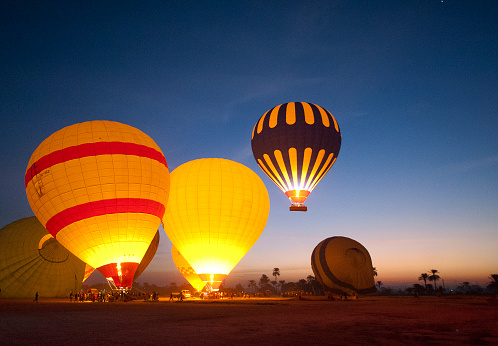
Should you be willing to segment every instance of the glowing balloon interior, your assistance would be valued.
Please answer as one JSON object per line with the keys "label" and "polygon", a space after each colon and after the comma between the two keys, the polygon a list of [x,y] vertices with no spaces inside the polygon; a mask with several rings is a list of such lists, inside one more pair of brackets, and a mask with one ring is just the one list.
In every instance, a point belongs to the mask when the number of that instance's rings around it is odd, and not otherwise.
{"label": "glowing balloon interior", "polygon": [[210,284],[213,289],[217,289],[223,280],[259,238],[265,226],[269,213],[269,199],[267,191],[261,179],[251,170],[243,165],[233,161],[222,159],[209,158],[190,161],[180,166],[171,173],[171,190],[170,197],[163,220],[164,228],[170,240],[191,265],[203,281]]}
{"label": "glowing balloon interior", "polygon": [[266,112],[254,126],[251,143],[254,156],[259,166],[286,195],[292,201],[291,210],[298,210],[307,211],[304,202],[319,182],[332,166],[337,158],[341,145],[341,135],[338,124],[330,112],[319,106],[304,102],[290,102],[275,107]]}
{"label": "glowing balloon interior", "polygon": [[169,172],[165,158],[157,144],[142,131],[124,124],[108,121],[91,121],[69,126],[54,133],[40,144],[31,157],[25,175],[26,192],[30,206],[41,223],[58,241],[82,260],[114,280],[117,287],[131,287],[135,272],[158,228],[167,203],[169,191]]}
{"label": "glowing balloon interior", "polygon": [[311,261],[312,269],[317,280],[322,283],[326,290],[338,294],[346,293],[351,295],[356,294],[366,294],[376,292],[375,284],[373,274],[372,260],[366,248],[355,240],[345,237],[338,236],[325,239],[316,246],[312,254]]}
{"label": "glowing balloon interior", "polygon": [[172,258],[177,268],[182,275],[190,284],[193,288],[199,292],[203,289],[207,282],[202,281],[193,268],[177,249],[176,249],[174,245],[172,247]]}

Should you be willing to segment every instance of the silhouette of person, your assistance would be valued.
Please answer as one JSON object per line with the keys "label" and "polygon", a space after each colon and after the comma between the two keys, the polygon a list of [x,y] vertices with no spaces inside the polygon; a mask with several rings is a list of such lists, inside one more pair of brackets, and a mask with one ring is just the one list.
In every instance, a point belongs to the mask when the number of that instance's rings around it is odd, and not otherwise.
{"label": "silhouette of person", "polygon": [[38,292],[36,292],[35,297],[33,301],[33,302],[37,302],[38,300]]}

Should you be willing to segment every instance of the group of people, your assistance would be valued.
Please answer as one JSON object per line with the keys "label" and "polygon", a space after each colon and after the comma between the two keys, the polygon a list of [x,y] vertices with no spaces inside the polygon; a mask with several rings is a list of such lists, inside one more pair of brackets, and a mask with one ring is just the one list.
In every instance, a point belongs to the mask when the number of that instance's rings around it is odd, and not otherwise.
{"label": "group of people", "polygon": [[86,293],[88,294],[83,293],[79,293],[73,294],[73,292],[71,292],[69,296],[70,300],[70,302],[73,302],[73,297],[75,302],[89,300],[87,301],[97,302],[95,301],[102,302],[106,302],[108,299],[106,294],[100,292],[98,293]]}

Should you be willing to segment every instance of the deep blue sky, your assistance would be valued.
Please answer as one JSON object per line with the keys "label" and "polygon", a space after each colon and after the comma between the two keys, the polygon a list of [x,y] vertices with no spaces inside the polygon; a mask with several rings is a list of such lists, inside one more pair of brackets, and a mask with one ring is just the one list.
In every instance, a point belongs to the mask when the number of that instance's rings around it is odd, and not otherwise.
{"label": "deep blue sky", "polygon": [[[2,1],[0,5],[0,114],[1,124],[0,227],[32,214],[24,190],[24,172],[32,152],[49,134],[74,123],[97,119],[114,120],[134,126],[149,134],[164,151],[170,170],[190,160],[205,157],[221,157],[237,161],[254,170],[266,184],[271,200],[270,217],[262,237],[228,277],[229,284],[270,275],[273,267],[281,267],[281,279],[292,281],[311,275],[310,258],[312,250],[322,239],[336,235],[348,236],[362,243],[369,251],[385,285],[406,281],[413,284],[421,273],[435,267],[448,284],[466,281],[485,284],[489,275],[498,271],[498,70],[498,3],[494,1],[423,0],[419,1],[175,1],[114,2],[86,1]],[[251,128],[265,111],[279,104],[293,101],[313,102],[329,110],[338,121],[343,137],[341,152],[334,166],[307,199],[308,213],[289,213],[289,201],[254,162],[250,146]],[[179,279],[173,271],[169,241],[163,231],[159,253],[141,279],[166,285]]]}

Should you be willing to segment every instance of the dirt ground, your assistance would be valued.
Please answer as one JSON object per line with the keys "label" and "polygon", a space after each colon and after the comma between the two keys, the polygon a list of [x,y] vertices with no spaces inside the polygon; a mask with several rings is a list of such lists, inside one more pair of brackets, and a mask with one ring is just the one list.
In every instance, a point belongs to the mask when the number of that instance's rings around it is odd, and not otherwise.
{"label": "dirt ground", "polygon": [[498,304],[487,297],[421,297],[417,300],[412,297],[379,297],[373,296],[350,301],[339,301],[268,299],[257,298],[225,300],[190,300],[170,302],[166,299],[155,302],[134,301],[130,302],[97,303],[85,302],[71,303],[67,300],[47,299],[40,297],[38,303],[27,300],[0,299],[0,344],[11,345],[107,345],[111,343],[125,345],[305,345],[314,344],[339,345],[430,345],[481,344],[498,345]]}

